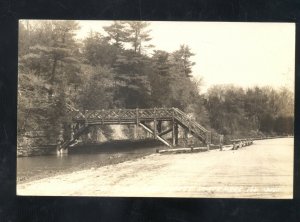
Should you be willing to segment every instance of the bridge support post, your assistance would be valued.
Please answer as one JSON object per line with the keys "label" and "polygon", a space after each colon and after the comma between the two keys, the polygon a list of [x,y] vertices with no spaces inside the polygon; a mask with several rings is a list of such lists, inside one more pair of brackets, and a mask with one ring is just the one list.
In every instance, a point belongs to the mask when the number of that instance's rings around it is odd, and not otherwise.
{"label": "bridge support post", "polygon": [[154,139],[158,138],[157,137],[157,122],[155,118],[154,120],[154,124],[153,128],[155,129],[153,131]]}
{"label": "bridge support post", "polygon": [[134,140],[137,140],[138,138],[138,125],[135,124],[134,127]]}
{"label": "bridge support post", "polygon": [[159,120],[157,122],[157,132],[160,133],[162,132],[162,122],[163,121]]}
{"label": "bridge support post", "polygon": [[189,146],[188,145],[188,136],[189,130],[184,130],[184,139],[185,147]]}
{"label": "bridge support post", "polygon": [[63,149],[62,147],[61,149],[57,149],[57,156],[67,155],[68,153],[68,148]]}
{"label": "bridge support post", "polygon": [[175,146],[175,128],[174,121],[172,121],[172,146]]}
{"label": "bridge support post", "polygon": [[172,123],[172,145],[174,146],[178,145],[178,125],[174,120]]}
{"label": "bridge support post", "polygon": [[175,144],[178,145],[178,135],[179,133],[178,129],[178,125],[179,124],[175,123]]}

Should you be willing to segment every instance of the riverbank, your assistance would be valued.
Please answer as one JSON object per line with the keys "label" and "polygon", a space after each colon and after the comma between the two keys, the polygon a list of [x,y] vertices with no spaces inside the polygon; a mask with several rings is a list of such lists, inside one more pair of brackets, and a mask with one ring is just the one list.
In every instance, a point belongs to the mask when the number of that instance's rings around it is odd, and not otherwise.
{"label": "riverbank", "polygon": [[26,157],[21,157],[17,158],[17,183],[24,183],[44,178],[70,173],[76,171],[85,170],[124,162],[129,160],[133,160],[139,158],[155,153],[157,148],[158,149],[162,147],[158,141],[150,140],[146,140],[142,141],[115,141],[108,143],[79,145],[70,149],[69,154],[64,156],[50,155]]}
{"label": "riverbank", "polygon": [[141,158],[145,156],[150,155],[149,153],[145,154],[139,153],[135,153],[137,154],[133,154],[125,156],[124,156],[117,154],[112,154],[108,155],[106,160],[102,161],[88,162],[84,164],[70,168],[58,170],[47,170],[40,174],[27,176],[17,176],[17,183],[20,184],[34,181],[45,178],[49,178],[54,176],[63,175],[78,171],[92,169],[115,164],[122,163],[127,161],[136,159]]}
{"label": "riverbank", "polygon": [[158,197],[205,197],[228,198],[292,198],[293,184],[293,138],[286,139],[277,139],[256,141],[253,145],[236,150],[230,150],[224,151],[214,150],[207,152],[183,154],[169,154],[165,155],[155,154],[124,162],[55,176],[17,185],[17,195],[94,196],[125,196]]}

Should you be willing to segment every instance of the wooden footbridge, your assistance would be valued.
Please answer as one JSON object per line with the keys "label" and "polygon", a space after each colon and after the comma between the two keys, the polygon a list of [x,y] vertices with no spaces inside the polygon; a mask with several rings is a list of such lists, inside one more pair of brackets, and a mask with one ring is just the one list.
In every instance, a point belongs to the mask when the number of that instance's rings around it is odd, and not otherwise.
{"label": "wooden footbridge", "polygon": [[[97,110],[86,110],[82,112],[77,111],[72,118],[73,124],[72,130],[73,130],[71,139],[69,141],[65,141],[58,149],[60,151],[66,149],[73,144],[80,136],[89,132],[89,127],[97,125],[114,125],[133,124],[144,129],[146,131],[152,134],[153,138],[158,140],[169,147],[173,147],[178,145],[178,126],[182,127],[186,135],[189,133],[198,139],[203,143],[209,146],[211,142],[211,132],[193,120],[186,114],[177,108],[154,108],[150,109],[119,109]],[[164,137],[167,133],[172,133],[172,139],[170,141]],[[170,124],[161,124],[166,121]],[[163,129],[164,125],[169,125]]]}

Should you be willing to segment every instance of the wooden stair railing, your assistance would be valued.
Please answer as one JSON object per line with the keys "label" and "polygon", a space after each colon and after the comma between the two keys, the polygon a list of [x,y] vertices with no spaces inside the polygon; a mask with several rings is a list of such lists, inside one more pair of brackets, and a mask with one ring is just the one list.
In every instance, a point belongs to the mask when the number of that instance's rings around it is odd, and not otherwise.
{"label": "wooden stair railing", "polygon": [[206,143],[210,143],[210,131],[209,131],[195,121],[190,119],[187,115],[187,114],[183,112],[177,108],[173,108],[174,110],[174,117],[181,125],[182,126],[188,129],[190,133],[194,134],[194,136],[198,137],[200,140]]}

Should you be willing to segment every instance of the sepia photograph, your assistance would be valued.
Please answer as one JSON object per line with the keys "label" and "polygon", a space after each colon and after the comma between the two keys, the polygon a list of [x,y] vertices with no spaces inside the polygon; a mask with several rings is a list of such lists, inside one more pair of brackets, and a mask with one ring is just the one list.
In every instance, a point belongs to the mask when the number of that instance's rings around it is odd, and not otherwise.
{"label": "sepia photograph", "polygon": [[294,105],[295,71],[295,23],[237,22],[197,22],[100,20],[19,20],[18,60],[17,151],[16,193],[20,196],[81,196],[104,197],[150,197],[293,199],[294,157]]}

